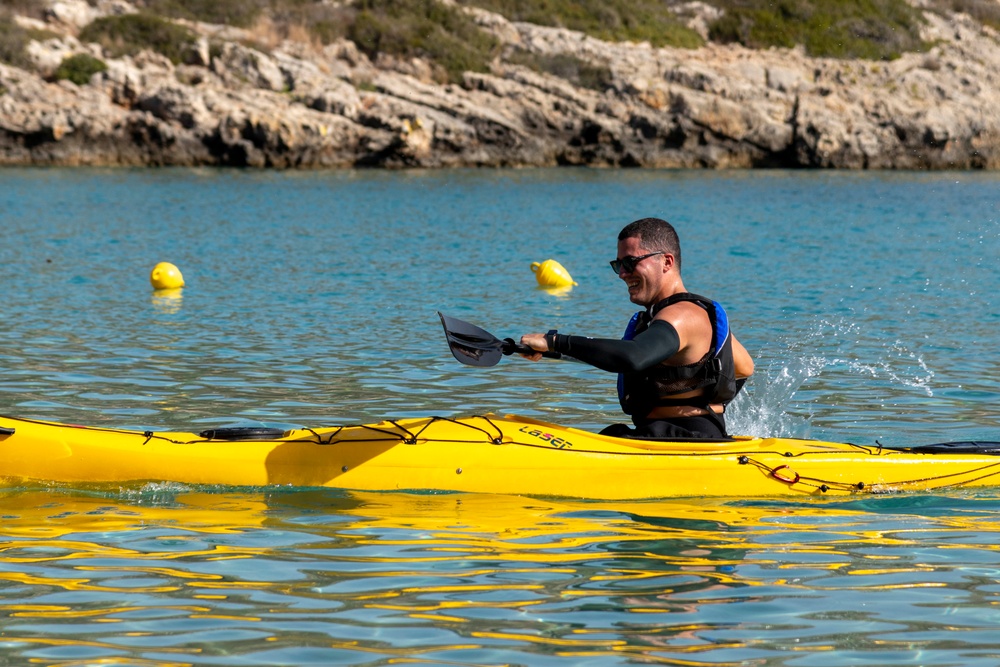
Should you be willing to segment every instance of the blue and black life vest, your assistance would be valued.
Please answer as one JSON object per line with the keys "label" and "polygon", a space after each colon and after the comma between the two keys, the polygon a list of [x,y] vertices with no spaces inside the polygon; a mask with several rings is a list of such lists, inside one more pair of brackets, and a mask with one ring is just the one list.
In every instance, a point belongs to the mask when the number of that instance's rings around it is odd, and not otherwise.
{"label": "blue and black life vest", "polygon": [[[692,364],[677,366],[662,363],[640,372],[618,374],[618,393],[621,406],[625,414],[642,417],[656,407],[673,405],[703,407],[714,404],[726,404],[735,397],[739,389],[735,376],[735,364],[732,349],[732,339],[727,316],[721,305],[714,301],[692,293],[678,293],[655,304],[649,310],[635,313],[628,324],[622,339],[630,340],[646,329],[657,312],[675,303],[688,300],[706,309],[713,331],[712,347],[702,359]],[[704,389],[702,395],[678,399],[670,397],[699,389]]]}

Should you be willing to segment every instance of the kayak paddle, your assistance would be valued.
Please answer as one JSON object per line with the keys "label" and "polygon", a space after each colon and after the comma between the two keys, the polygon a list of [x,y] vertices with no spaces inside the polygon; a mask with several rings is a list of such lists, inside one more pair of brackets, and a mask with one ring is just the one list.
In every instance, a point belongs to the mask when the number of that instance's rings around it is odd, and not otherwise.
{"label": "kayak paddle", "polygon": [[[479,367],[490,367],[496,365],[503,356],[515,353],[524,354],[533,354],[537,351],[517,343],[511,338],[499,339],[483,329],[458,319],[450,317],[438,312],[451,351],[456,360],[467,365]],[[562,354],[554,352],[543,352],[544,357],[560,359]]]}

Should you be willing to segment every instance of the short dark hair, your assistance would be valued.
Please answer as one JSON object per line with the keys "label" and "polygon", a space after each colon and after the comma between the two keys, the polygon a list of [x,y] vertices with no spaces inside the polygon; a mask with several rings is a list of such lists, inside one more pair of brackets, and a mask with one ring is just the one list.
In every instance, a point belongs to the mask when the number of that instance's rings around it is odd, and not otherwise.
{"label": "short dark hair", "polygon": [[642,246],[647,250],[668,253],[674,256],[678,272],[681,266],[681,252],[679,239],[675,229],[669,222],[658,218],[643,218],[630,223],[623,228],[618,236],[618,242],[633,237],[639,238]]}

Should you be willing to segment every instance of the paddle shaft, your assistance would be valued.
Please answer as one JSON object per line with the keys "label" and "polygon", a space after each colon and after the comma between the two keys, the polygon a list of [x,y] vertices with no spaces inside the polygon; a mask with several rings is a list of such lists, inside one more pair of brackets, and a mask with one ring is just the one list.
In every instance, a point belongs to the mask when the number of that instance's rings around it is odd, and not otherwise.
{"label": "paddle shaft", "polygon": [[[506,356],[514,353],[532,355],[538,353],[539,351],[524,345],[517,343],[511,338],[506,338],[502,340],[502,346],[501,350]],[[558,359],[562,359],[562,354],[557,352],[549,351],[540,352],[544,358]]]}

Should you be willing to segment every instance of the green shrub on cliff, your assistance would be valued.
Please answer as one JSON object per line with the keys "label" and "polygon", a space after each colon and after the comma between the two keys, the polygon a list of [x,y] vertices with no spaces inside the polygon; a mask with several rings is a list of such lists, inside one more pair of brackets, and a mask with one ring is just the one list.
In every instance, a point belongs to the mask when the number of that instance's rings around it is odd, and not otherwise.
{"label": "green shrub on cliff", "polygon": [[547,55],[537,54],[521,50],[515,50],[506,57],[506,61],[515,64],[525,66],[536,71],[550,74],[565,79],[577,86],[594,90],[603,91],[611,87],[613,83],[613,77],[609,67],[594,65],[569,54],[557,54]]}
{"label": "green shrub on cliff", "polygon": [[486,71],[499,46],[497,40],[482,30],[466,15],[456,8],[447,6],[435,0],[357,0],[354,5],[357,13],[347,30],[347,36],[372,59],[380,52],[402,57],[424,57],[440,65],[452,81],[458,80],[463,71]]}
{"label": "green shrub on cliff", "polygon": [[598,38],[610,41],[648,41],[654,46],[674,46],[688,48],[697,48],[703,44],[701,37],[694,31],[686,27],[671,8],[671,4],[662,0],[460,0],[466,4],[477,6],[502,15],[511,20],[577,30]]}
{"label": "green shrub on cliff", "polygon": [[175,63],[181,62],[185,53],[195,45],[196,36],[188,29],[155,16],[140,13],[99,18],[87,25],[80,33],[80,41],[100,43],[113,57],[133,55],[144,49],[151,49],[160,53]]}
{"label": "green shrub on cliff", "polygon": [[43,19],[47,8],[48,3],[43,0],[0,0],[0,12],[20,15],[36,19]]}
{"label": "green shrub on cliff", "polygon": [[179,18],[209,23],[229,25],[239,27],[249,27],[254,23],[268,4],[267,0],[145,0],[138,4],[151,14],[159,14],[173,18]]}
{"label": "green shrub on cliff", "polygon": [[54,74],[55,80],[68,80],[78,85],[84,85],[88,83],[93,75],[108,70],[107,63],[86,53],[79,53],[64,58]]}
{"label": "green shrub on cliff", "polygon": [[269,16],[282,38],[301,39],[304,34],[322,44],[328,44],[346,36],[349,24],[355,14],[353,8],[345,4],[334,4],[321,1],[302,0],[274,0],[277,4],[273,4]]}
{"label": "green shrub on cliff", "polygon": [[318,39],[323,45],[332,43],[338,39],[345,37],[347,33],[347,28],[343,21],[332,20],[328,19],[321,19],[307,25],[310,33]]}
{"label": "green shrub on cliff", "polygon": [[0,61],[22,68],[28,67],[30,63],[26,49],[29,39],[27,32],[16,23],[10,13],[0,9]]}
{"label": "green shrub on cliff", "polygon": [[903,52],[924,50],[925,46],[919,36],[920,13],[904,0],[717,0],[726,13],[710,25],[710,37],[713,41],[742,44],[750,48],[785,47],[803,46],[809,55],[824,57],[875,59],[894,59]]}
{"label": "green shrub on cliff", "polygon": [[996,30],[1000,30],[1000,4],[995,0],[939,0],[936,4],[940,11],[949,12],[960,12],[965,13],[982,23],[991,27]]}

